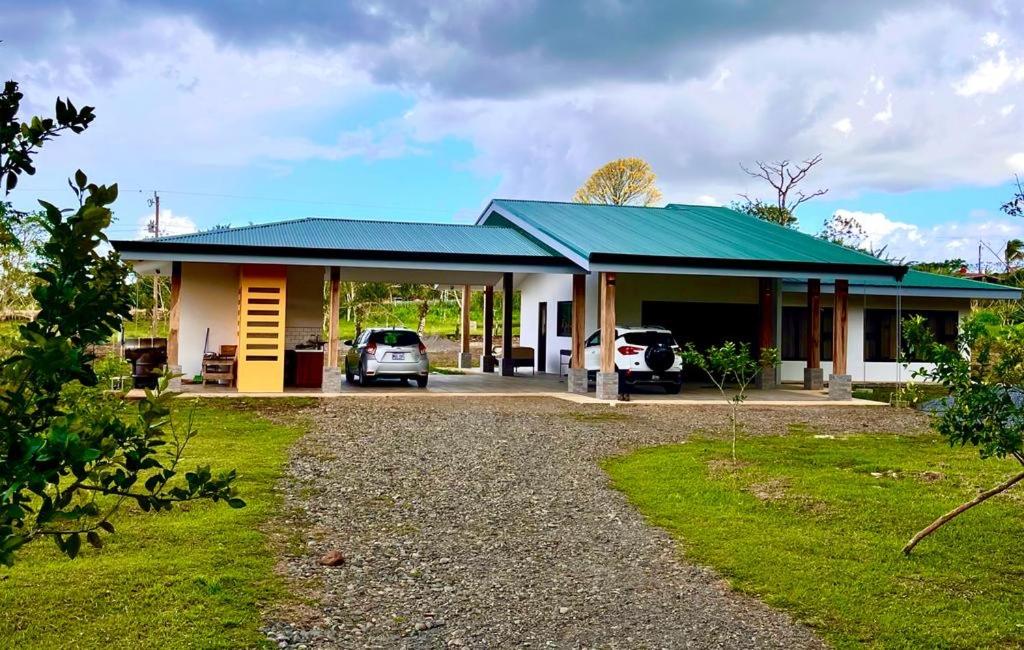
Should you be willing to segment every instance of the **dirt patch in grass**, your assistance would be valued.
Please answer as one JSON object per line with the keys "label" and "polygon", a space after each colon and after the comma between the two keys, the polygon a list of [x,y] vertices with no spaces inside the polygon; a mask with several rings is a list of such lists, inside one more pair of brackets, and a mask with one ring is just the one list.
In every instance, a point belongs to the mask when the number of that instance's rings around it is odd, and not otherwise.
{"label": "dirt patch in grass", "polygon": [[792,485],[791,480],[784,478],[777,478],[751,484],[743,490],[749,493],[762,502],[775,502],[782,501],[790,497],[789,492]]}

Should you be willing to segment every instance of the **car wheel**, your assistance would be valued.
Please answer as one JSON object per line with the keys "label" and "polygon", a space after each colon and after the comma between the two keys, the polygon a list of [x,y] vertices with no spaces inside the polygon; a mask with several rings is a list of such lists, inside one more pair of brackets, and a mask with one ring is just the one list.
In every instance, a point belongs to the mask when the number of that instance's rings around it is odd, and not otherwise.
{"label": "car wheel", "polygon": [[345,379],[347,384],[354,384],[355,382],[354,376],[347,362],[345,364]]}
{"label": "car wheel", "polygon": [[665,384],[664,387],[667,394],[676,395],[680,393],[682,387],[682,383],[672,383],[668,384]]}
{"label": "car wheel", "polygon": [[424,388],[427,387],[428,381],[428,376],[416,377],[417,386],[420,388]]}

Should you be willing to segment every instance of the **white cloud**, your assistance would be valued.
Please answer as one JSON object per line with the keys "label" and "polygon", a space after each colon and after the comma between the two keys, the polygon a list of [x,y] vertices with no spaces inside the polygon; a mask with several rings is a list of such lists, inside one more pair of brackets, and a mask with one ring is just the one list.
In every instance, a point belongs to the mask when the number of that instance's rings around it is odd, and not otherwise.
{"label": "white cloud", "polygon": [[694,198],[693,204],[697,205],[716,206],[720,206],[724,204],[721,201],[715,197],[710,195],[701,195]]}
{"label": "white cloud", "polygon": [[893,119],[893,111],[892,94],[890,93],[887,98],[886,106],[883,110],[878,112],[873,116],[873,120],[887,125]]}
{"label": "white cloud", "polygon": [[[179,235],[197,232],[197,225],[192,219],[186,216],[173,214],[172,210],[162,209],[160,216],[160,235],[164,236]],[[140,217],[137,221],[137,226],[136,237],[141,239],[153,237],[153,233],[149,231],[149,226],[154,218],[154,214],[147,214]]]}
{"label": "white cloud", "polygon": [[989,59],[982,62],[969,75],[953,85],[957,94],[968,97],[980,94],[992,94],[998,92],[1010,81],[1019,81],[1024,79],[1024,61],[1017,59],[1009,59],[1004,51],[1000,49],[996,59]]}
{"label": "white cloud", "polygon": [[727,68],[721,68],[718,72],[718,74],[711,86],[711,90],[716,91],[720,91],[724,89],[725,83],[731,75],[733,73]]}
{"label": "white cloud", "polygon": [[[921,226],[893,219],[882,213],[872,213],[839,209],[836,214],[853,219],[859,223],[867,235],[862,245],[873,250],[885,250],[886,255],[904,259],[908,262],[921,261],[935,261],[960,258],[976,263],[979,241],[983,241],[996,251],[1000,250],[1009,239],[1019,238],[1024,239],[1024,222],[1002,218],[980,218],[969,221],[948,221],[929,226]],[[993,264],[998,261],[991,252],[983,248],[983,263]]]}
{"label": "white cloud", "polygon": [[1003,43],[1003,39],[998,33],[993,31],[988,31],[982,38],[982,42],[987,46],[991,48],[997,47]]}
{"label": "white cloud", "polygon": [[1006,159],[1006,163],[1012,172],[1019,173],[1024,173],[1024,152],[1019,152],[1011,155]]}
{"label": "white cloud", "polygon": [[845,135],[849,135],[853,129],[853,125],[851,119],[848,117],[843,117],[832,124],[832,128]]}
{"label": "white cloud", "polygon": [[1001,107],[999,111],[1001,116],[1006,117],[1010,115],[1013,111],[1016,105],[1013,104],[1008,104]]}

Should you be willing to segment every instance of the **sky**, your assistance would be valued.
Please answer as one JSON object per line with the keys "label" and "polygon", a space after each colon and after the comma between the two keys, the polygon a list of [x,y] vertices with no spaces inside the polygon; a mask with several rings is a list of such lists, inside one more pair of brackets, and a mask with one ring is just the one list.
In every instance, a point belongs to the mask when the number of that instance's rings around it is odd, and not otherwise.
{"label": "sky", "polygon": [[868,244],[911,262],[961,257],[977,263],[979,240],[998,252],[1009,238],[1024,238],[1024,220],[1003,216],[998,207],[1012,196],[1014,173],[1024,171],[1024,3],[1008,0],[949,3],[913,0],[862,0],[858,2],[713,0],[631,2],[627,0],[491,0],[264,1],[260,3],[153,0],[36,1],[0,4],[0,71],[22,85],[24,114],[51,113],[56,96],[96,107],[97,119],[85,133],[49,143],[37,159],[38,174],[22,180],[11,199],[18,207],[31,207],[37,197],[67,206],[73,202],[65,179],[81,167],[95,182],[119,184],[112,238],[143,237],[154,189],[160,193],[164,233],[314,216],[469,222],[495,197],[566,201],[593,170],[615,157],[638,156],[650,161],[667,203],[729,204],[742,193],[772,199],[766,185],[745,175],[739,166],[761,160],[823,158],[802,187],[829,192],[797,209],[801,229],[814,234],[837,211],[855,217],[869,234]]}

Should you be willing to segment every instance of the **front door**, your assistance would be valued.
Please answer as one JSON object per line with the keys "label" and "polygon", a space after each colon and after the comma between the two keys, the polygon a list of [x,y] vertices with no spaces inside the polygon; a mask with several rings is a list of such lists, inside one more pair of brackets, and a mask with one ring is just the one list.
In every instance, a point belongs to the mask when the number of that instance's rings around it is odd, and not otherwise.
{"label": "front door", "polygon": [[537,352],[537,364],[536,371],[542,373],[546,372],[546,355],[547,333],[547,317],[548,311],[547,306],[547,302],[539,302],[538,321]]}

